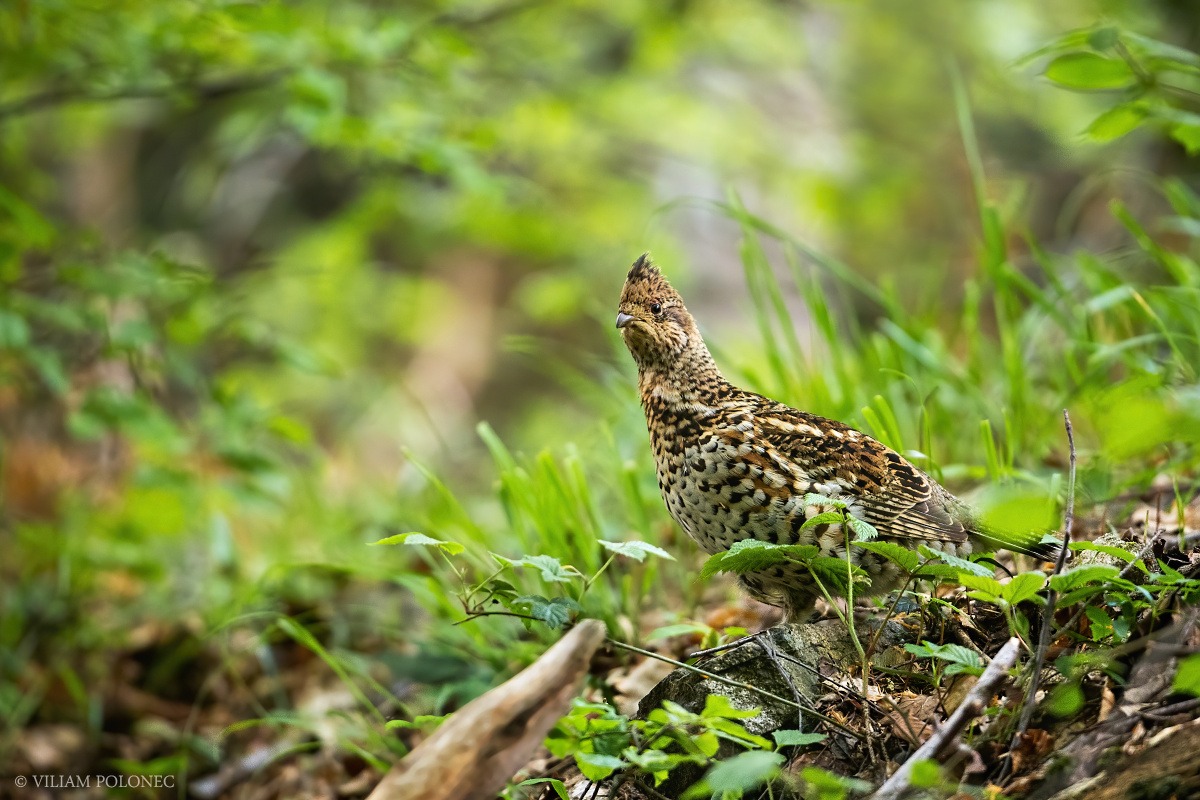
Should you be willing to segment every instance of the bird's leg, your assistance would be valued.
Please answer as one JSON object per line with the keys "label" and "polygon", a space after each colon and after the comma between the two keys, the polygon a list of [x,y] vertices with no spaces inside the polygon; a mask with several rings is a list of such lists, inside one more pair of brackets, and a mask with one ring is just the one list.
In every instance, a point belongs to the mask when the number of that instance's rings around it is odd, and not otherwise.
{"label": "bird's leg", "polygon": [[690,659],[700,658],[719,653],[739,647],[749,642],[754,642],[759,643],[759,637],[771,630],[768,628],[717,646],[689,653],[685,658]]}
{"label": "bird's leg", "polygon": [[795,684],[791,674],[783,665],[771,634],[771,629],[761,632],[768,635],[755,638],[755,642],[763,651],[765,656],[772,662],[791,691],[797,706],[797,730],[804,730],[803,721],[803,709],[805,702]]}

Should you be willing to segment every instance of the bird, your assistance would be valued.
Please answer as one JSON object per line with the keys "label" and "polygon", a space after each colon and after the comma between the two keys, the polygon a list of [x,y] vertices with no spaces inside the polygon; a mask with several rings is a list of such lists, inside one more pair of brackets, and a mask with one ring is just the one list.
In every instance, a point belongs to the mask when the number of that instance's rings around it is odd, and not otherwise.
{"label": "bird", "polygon": [[[841,520],[804,526],[805,521],[838,508],[874,527],[880,540],[916,550],[920,544],[952,557],[1005,549],[1045,559],[1055,557],[1053,545],[1043,544],[1041,532],[1016,535],[986,527],[972,508],[894,450],[850,425],[802,411],[734,385],[722,375],[683,299],[645,253],[630,268],[620,296],[615,326],[637,365],[640,400],[647,424],[661,496],[674,521],[709,555],[724,552],[745,539],[785,545],[817,545],[820,555],[849,559],[871,579],[869,587],[856,588],[855,595],[880,594],[900,588],[908,578],[896,562],[866,548],[852,547]],[[739,575],[743,590],[757,600],[783,608],[788,621],[802,622],[811,616],[820,590],[804,563],[783,562]]]}

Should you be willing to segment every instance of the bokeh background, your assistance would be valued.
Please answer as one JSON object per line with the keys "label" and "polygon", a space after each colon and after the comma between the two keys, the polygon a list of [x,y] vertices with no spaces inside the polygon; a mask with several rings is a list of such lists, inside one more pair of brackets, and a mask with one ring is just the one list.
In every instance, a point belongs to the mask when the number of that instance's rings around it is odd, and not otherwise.
{"label": "bokeh background", "polygon": [[[697,585],[695,548],[676,536],[657,500],[631,364],[611,325],[627,265],[647,249],[683,292],[725,369],[748,386],[872,431],[960,487],[995,481],[1030,486],[1051,515],[1061,499],[1062,407],[1078,416],[1085,496],[1096,503],[1191,474],[1196,436],[1197,83],[1186,56],[1200,46],[1200,16],[1187,0],[868,2],[222,2],[13,2],[0,11],[0,429],[3,433],[0,565],[1,772],[94,764],[204,776],[230,752],[304,732],[377,769],[404,747],[372,726],[378,690],[412,714],[445,712],[525,662],[550,635],[498,618],[458,626],[454,572],[432,548],[371,548],[369,542],[410,530],[476,547],[462,570],[487,572],[488,555],[544,554],[595,570],[595,538],[656,541],[678,559],[611,570],[591,599],[612,630],[637,640],[656,625],[693,618],[707,591],[726,597],[725,584]],[[339,690],[351,701],[332,729],[320,721]],[[1107,62],[1062,63],[1056,81],[1047,63],[1076,50]],[[1122,70],[1122,47],[1150,71]]]}

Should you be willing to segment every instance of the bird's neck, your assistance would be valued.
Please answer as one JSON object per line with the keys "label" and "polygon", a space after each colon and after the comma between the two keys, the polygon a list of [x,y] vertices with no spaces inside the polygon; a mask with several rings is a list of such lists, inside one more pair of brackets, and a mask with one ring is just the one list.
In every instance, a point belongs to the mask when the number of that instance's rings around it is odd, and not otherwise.
{"label": "bird's neck", "polygon": [[720,371],[706,346],[688,348],[670,365],[647,364],[639,366],[639,388],[642,404],[647,413],[657,408],[668,408],[679,411],[686,407],[712,406],[729,393],[731,386]]}

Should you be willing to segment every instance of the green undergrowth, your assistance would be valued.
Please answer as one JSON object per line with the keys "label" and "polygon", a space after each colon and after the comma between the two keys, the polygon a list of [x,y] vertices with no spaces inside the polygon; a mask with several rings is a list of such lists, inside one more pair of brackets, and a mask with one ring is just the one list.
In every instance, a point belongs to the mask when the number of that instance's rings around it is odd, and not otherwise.
{"label": "green undergrowth", "polygon": [[[670,522],[659,498],[629,357],[614,334],[612,359],[590,372],[562,369],[557,376],[598,419],[585,427],[548,426],[559,437],[537,453],[514,452],[486,423],[477,429],[486,456],[474,468],[492,491],[410,457],[394,480],[344,481],[320,431],[300,414],[273,406],[256,369],[293,370],[305,380],[334,379],[338,370],[223,296],[213,274],[158,256],[126,255],[98,265],[86,249],[44,273],[54,291],[7,291],[0,312],[4,380],[50,410],[90,464],[112,464],[121,477],[67,498],[53,523],[33,517],[11,523],[0,625],[0,761],[29,725],[65,720],[98,746],[108,737],[105,688],[117,661],[139,669],[142,688],[193,706],[195,715],[149,748],[156,758],[118,767],[199,775],[214,771],[259,728],[294,744],[278,760],[328,738],[336,749],[384,771],[441,718],[536,658],[564,627],[583,616],[603,619],[613,640],[640,649],[681,633],[699,633],[705,646],[728,634],[700,623],[706,586],[695,578],[783,561],[803,563],[820,578],[833,608],[849,623],[853,606],[840,600],[865,578],[845,561],[753,542],[704,562]],[[1200,459],[1200,196],[1184,178],[1148,178],[1156,203],[1133,206],[1113,196],[1107,208],[1122,243],[1106,252],[1044,250],[984,171],[965,90],[957,90],[961,143],[974,185],[979,236],[976,258],[955,278],[923,291],[906,283],[903,264],[870,279],[753,212],[735,193],[709,209],[738,225],[754,336],[710,343],[728,376],[751,389],[864,429],[956,489],[983,486],[975,500],[1000,528],[1056,528],[1066,491],[1062,409],[1069,409],[1078,445],[1080,509],[1111,503],[1109,521],[1123,520],[1124,502],[1164,475],[1185,502]],[[950,616],[963,612],[929,593],[938,580],[962,584],[972,599],[995,608],[1029,650],[1050,589],[1061,611],[1087,624],[1060,627],[1077,647],[1057,661],[1047,712],[1066,717],[1090,703],[1097,675],[1122,676],[1108,653],[1146,633],[1177,605],[1195,603],[1200,587],[1168,562],[1081,541],[1075,551],[1100,550],[1124,564],[1080,566],[1053,577],[1032,569],[1001,580],[989,566],[872,541],[871,531],[845,518],[848,543],[899,563],[924,606]],[[714,705],[696,713],[669,706],[637,721],[590,700],[576,704],[547,744],[596,780],[635,774],[653,782],[681,763],[702,764],[710,771],[690,796],[739,797],[779,778],[788,748],[821,747],[826,731],[780,731],[773,741],[751,736],[737,723],[746,713]],[[1194,157],[1200,123],[1171,87],[1200,73],[1196,55],[1104,26],[1068,35],[1042,52],[1047,78],[1070,90],[1111,92],[1109,105],[1086,132],[1099,141],[1132,132],[1172,137]],[[923,680],[982,671],[978,652],[928,639],[911,647]],[[350,704],[333,715],[299,702],[284,679],[299,663],[347,692]],[[128,389],[70,384],[87,358],[128,368]],[[800,776],[810,797],[836,798],[863,787],[852,780],[809,768]],[[214,734],[197,720],[212,699],[241,715]],[[1181,691],[1200,693],[1200,669],[1193,656],[1176,678]],[[717,740],[737,740],[744,752],[714,765]],[[21,228],[33,240],[51,237],[31,217]],[[924,786],[940,786],[944,776],[923,768]],[[32,211],[0,193],[16,214]]]}

